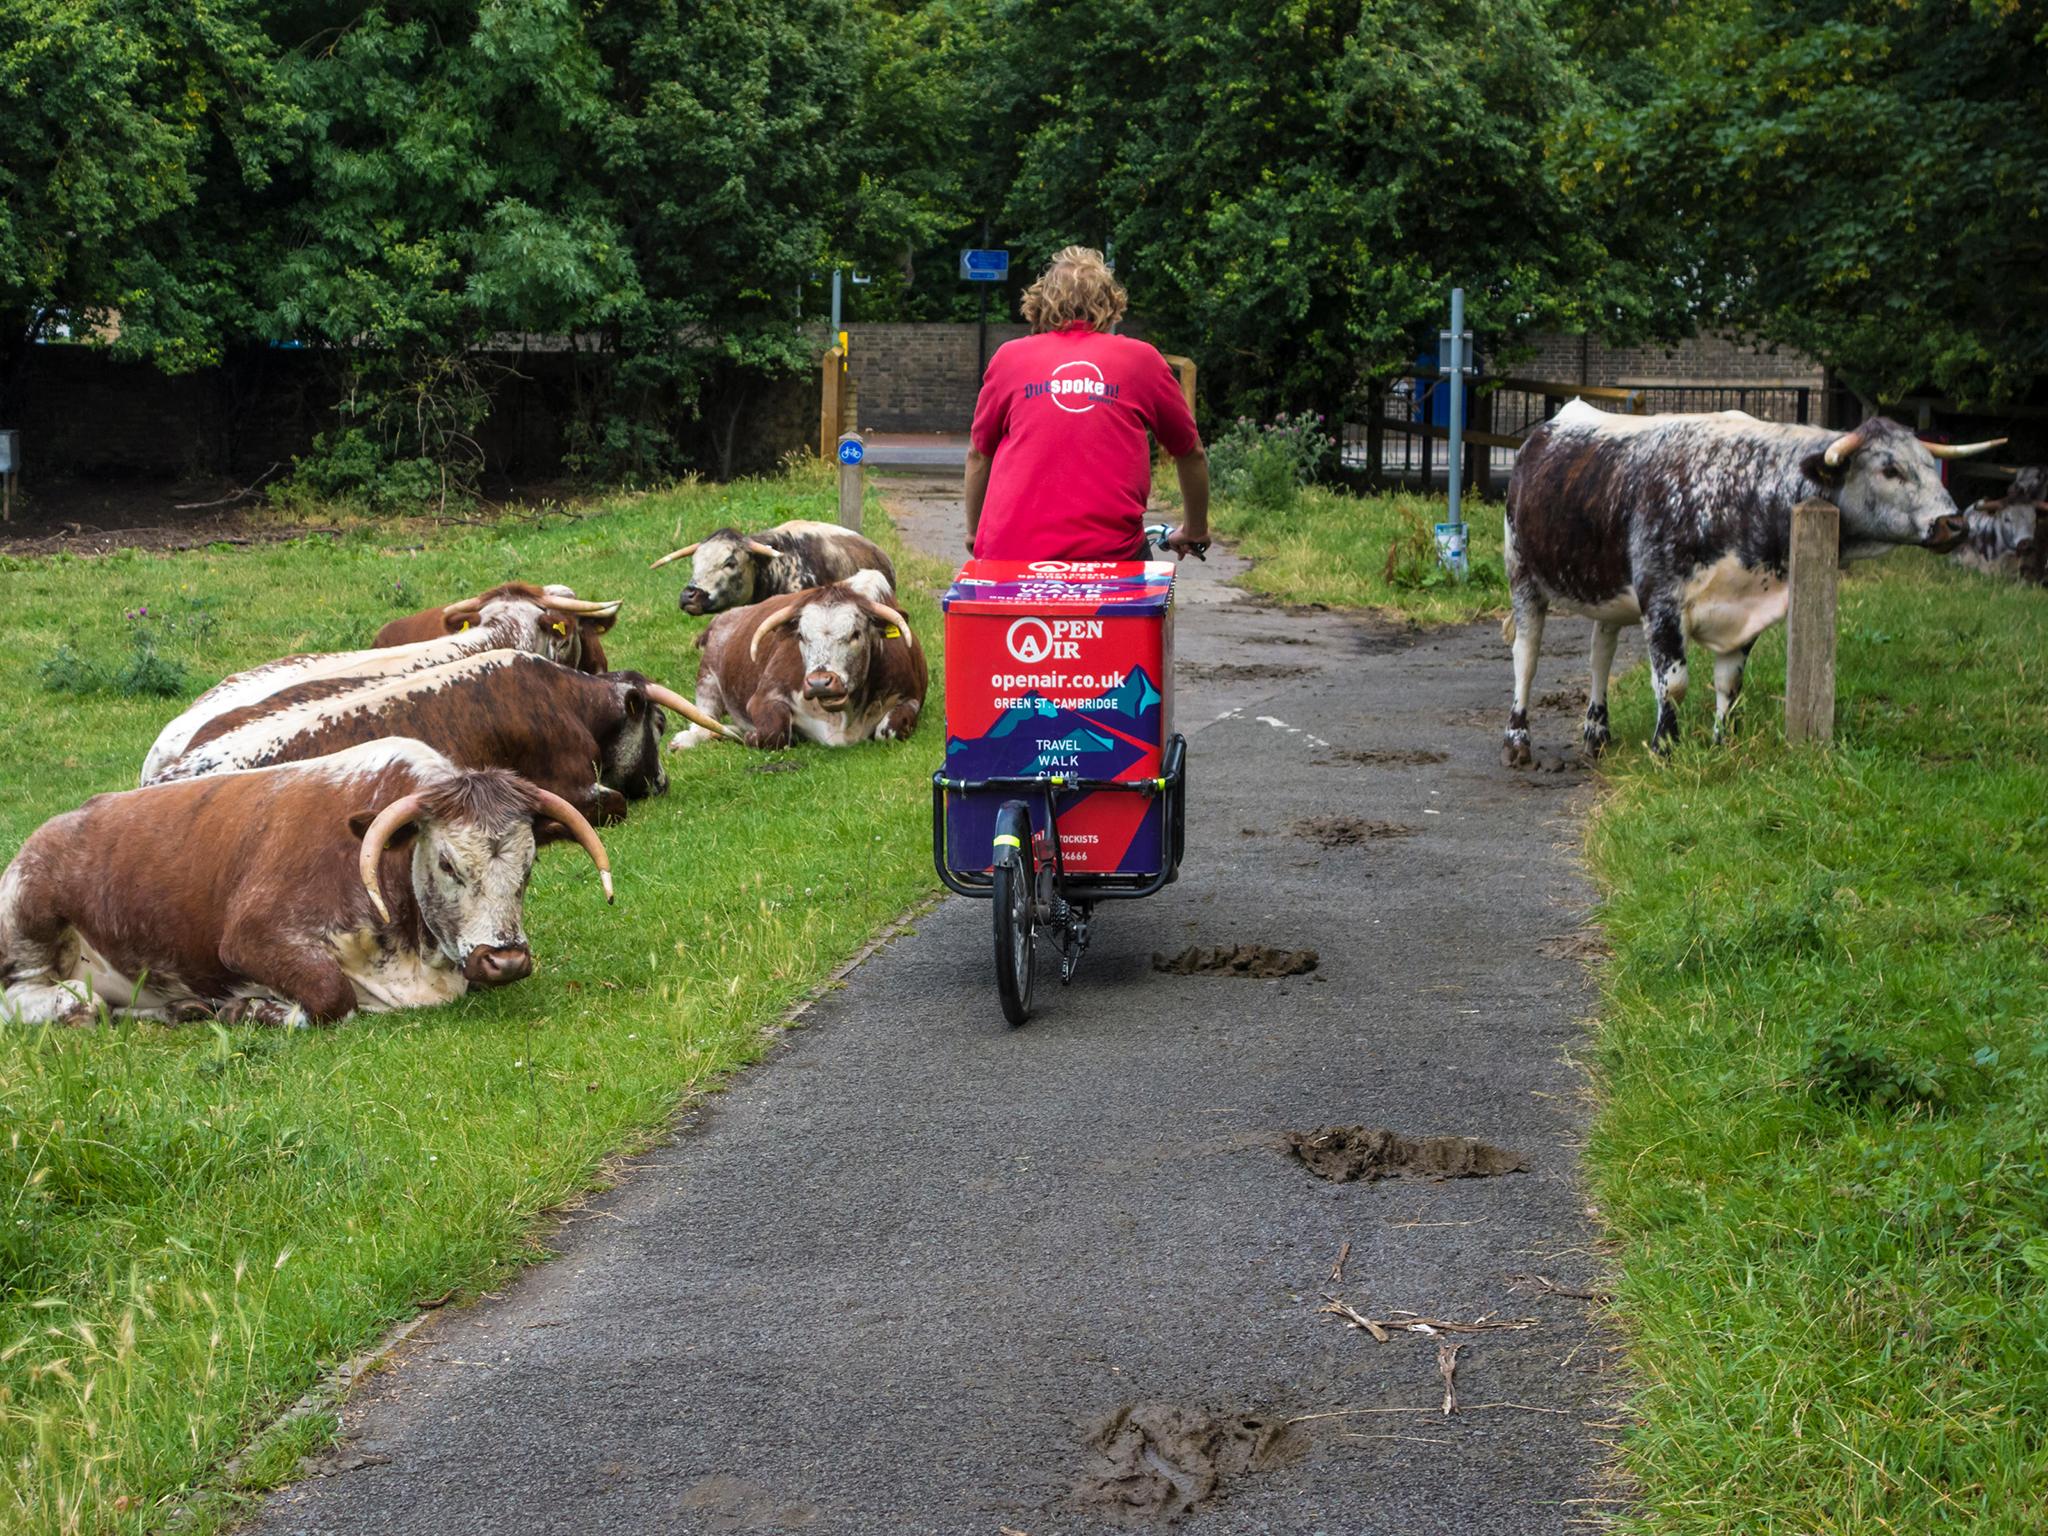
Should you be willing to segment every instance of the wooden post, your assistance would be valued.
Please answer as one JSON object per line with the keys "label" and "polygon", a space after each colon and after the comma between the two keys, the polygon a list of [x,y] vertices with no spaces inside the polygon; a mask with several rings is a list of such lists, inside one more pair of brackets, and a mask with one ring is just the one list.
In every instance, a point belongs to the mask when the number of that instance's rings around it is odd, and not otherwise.
{"label": "wooden post", "polygon": [[861,531],[864,489],[864,441],[857,432],[847,432],[837,439],[834,451],[839,464],[839,507],[838,520],[840,525],[856,532]]}
{"label": "wooden post", "polygon": [[822,361],[821,392],[821,409],[819,431],[819,452],[821,459],[831,460],[842,429],[844,381],[844,353],[836,346],[827,350]]}
{"label": "wooden post", "polygon": [[1190,413],[1194,413],[1196,401],[1197,366],[1193,359],[1183,356],[1167,354],[1163,359],[1175,372]]}
{"label": "wooden post", "polygon": [[1787,661],[1785,725],[1788,742],[1831,741],[1834,728],[1837,594],[1840,555],[1838,507],[1813,497],[1796,505],[1792,512],[1788,570]]}

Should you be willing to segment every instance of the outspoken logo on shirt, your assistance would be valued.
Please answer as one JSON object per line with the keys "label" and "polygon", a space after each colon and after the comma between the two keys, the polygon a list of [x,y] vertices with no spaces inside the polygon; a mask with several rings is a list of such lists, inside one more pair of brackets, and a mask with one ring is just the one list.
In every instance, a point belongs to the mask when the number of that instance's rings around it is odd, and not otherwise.
{"label": "outspoken logo on shirt", "polygon": [[1046,382],[1027,384],[1024,391],[1026,401],[1048,395],[1059,409],[1074,413],[1085,413],[1104,401],[1114,402],[1120,395],[1120,386],[1106,381],[1097,365],[1084,359],[1061,364]]}

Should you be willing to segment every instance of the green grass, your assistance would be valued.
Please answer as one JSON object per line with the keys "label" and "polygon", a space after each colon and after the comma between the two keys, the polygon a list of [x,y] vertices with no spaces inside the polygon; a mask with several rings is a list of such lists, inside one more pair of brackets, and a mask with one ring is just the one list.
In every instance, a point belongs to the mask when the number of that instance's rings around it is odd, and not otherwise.
{"label": "green grass", "polygon": [[1507,598],[1502,558],[1502,524],[1499,504],[1474,501],[1465,504],[1471,579],[1461,586],[1438,569],[1432,526],[1444,516],[1444,500],[1403,492],[1362,497],[1311,487],[1288,509],[1266,509],[1241,501],[1218,501],[1211,518],[1215,528],[1257,564],[1241,584],[1253,591],[1284,602],[1392,610],[1426,622],[1461,621],[1505,610]]}
{"label": "green grass", "polygon": [[[1696,656],[1685,738],[1668,765],[1646,753],[1654,706],[1643,668],[1618,677],[1611,700],[1615,741],[1588,844],[1610,946],[1595,1056],[1599,1107],[1586,1162],[1594,1194],[1619,1253],[1618,1316],[1636,1386],[1622,1463],[1637,1504],[1617,1525],[1661,1533],[2037,1532],[2048,1528],[2048,728],[2048,593],[1984,579],[1915,552],[1857,568],[1841,587],[1838,740],[1833,749],[1789,749],[1782,739],[1783,630],[1758,642],[1733,746],[1710,744],[1711,668]],[[1374,584],[1373,548],[1384,548],[1385,500],[1310,499],[1291,516],[1219,515],[1269,558],[1250,584],[1287,600],[1400,607],[1420,618],[1458,617],[1457,606]],[[1548,662],[1538,689],[1584,678],[1579,660],[1562,673]]]}
{"label": "green grass", "polygon": [[[527,907],[536,976],[436,1011],[357,1016],[339,1029],[301,1033],[124,1023],[80,1030],[0,1029],[0,1529],[34,1533],[154,1529],[191,1494],[223,1488],[221,1465],[333,1363],[422,1300],[486,1285],[534,1254],[537,1218],[602,1180],[608,1159],[661,1130],[682,1100],[756,1055],[771,1021],[931,885],[925,781],[941,750],[934,676],[930,723],[907,745],[784,753],[801,771],[760,773],[761,755],[711,744],[671,760],[672,790],[607,832],[620,898],[606,909],[574,848],[542,858]],[[189,671],[188,695],[224,673],[277,654],[358,645],[388,617],[510,578],[571,581],[581,594],[629,599],[608,651],[622,665],[691,690],[702,624],[675,611],[676,573],[648,573],[647,560],[724,521],[755,528],[791,516],[832,516],[831,480],[804,470],[786,479],[624,498],[583,517],[455,534],[370,526],[330,539],[255,549],[6,562],[0,638],[0,859],[46,818],[95,792],[131,787],[145,748],[182,702],[101,688],[51,692],[37,673],[62,648],[116,674],[134,651],[128,614],[147,604],[155,652]],[[263,1485],[326,1431],[309,1419],[259,1445],[240,1482]],[[938,663],[932,568],[894,551],[911,619]],[[223,1517],[233,1500],[214,1498],[201,1526]]]}

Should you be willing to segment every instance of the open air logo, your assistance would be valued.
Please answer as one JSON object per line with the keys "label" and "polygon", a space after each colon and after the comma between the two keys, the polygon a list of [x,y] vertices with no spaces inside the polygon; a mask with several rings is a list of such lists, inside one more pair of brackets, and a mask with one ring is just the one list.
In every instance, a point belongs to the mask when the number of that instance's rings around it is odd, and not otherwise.
{"label": "open air logo", "polygon": [[1101,620],[1046,620],[1026,616],[1013,622],[1006,634],[1006,643],[1012,656],[1024,664],[1033,665],[1049,660],[1074,660],[1080,658],[1080,641],[1104,638],[1104,626]]}
{"label": "open air logo", "polygon": [[1041,619],[1027,617],[1018,619],[1009,628],[1006,638],[1008,649],[1015,659],[1028,665],[1034,665],[1045,660],[1054,651],[1050,627]]}

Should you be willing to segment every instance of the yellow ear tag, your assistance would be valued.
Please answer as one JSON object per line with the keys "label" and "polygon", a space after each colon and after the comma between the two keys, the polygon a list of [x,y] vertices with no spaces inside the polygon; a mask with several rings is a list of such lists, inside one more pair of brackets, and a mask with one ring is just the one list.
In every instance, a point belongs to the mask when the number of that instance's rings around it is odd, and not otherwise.
{"label": "yellow ear tag", "polygon": [[884,632],[885,638],[901,638],[902,631],[899,627],[891,625],[887,627]]}
{"label": "yellow ear tag", "polygon": [[551,626],[553,632],[559,636],[565,636],[567,627],[565,621],[554,621]]}
{"label": "yellow ear tag", "polygon": [[471,621],[465,619],[461,625],[459,632],[465,631],[471,627]]}

